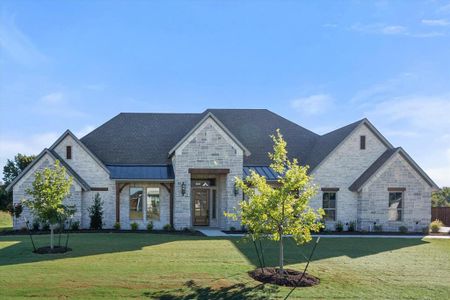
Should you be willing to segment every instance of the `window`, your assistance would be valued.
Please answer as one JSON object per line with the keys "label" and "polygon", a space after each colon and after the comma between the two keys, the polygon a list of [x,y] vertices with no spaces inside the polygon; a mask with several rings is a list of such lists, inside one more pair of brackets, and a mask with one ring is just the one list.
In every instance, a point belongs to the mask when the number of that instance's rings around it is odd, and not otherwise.
{"label": "window", "polygon": [[389,192],[389,221],[400,221],[402,220],[403,200],[403,192]]}
{"label": "window", "polygon": [[323,206],[322,206],[325,212],[324,220],[328,221],[335,221],[336,219],[336,192],[323,192]]}
{"label": "window", "polygon": [[131,220],[142,220],[144,216],[143,213],[143,188],[139,187],[130,187],[129,192],[130,192],[129,205],[129,216]]}
{"label": "window", "polygon": [[72,159],[72,147],[70,146],[66,146],[66,158],[68,159]]}
{"label": "window", "polygon": [[366,136],[362,135],[361,137],[360,135],[360,149],[362,150],[366,149]]}
{"label": "window", "polygon": [[147,220],[160,220],[160,191],[159,187],[148,187],[147,190]]}

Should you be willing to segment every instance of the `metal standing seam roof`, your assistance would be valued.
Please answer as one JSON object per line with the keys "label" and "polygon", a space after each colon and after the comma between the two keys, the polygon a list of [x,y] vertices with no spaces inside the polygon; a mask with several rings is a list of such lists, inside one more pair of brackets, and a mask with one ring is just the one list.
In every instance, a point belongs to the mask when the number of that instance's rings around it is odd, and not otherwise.
{"label": "metal standing seam roof", "polygon": [[137,180],[141,179],[146,180],[174,180],[174,174],[173,169],[171,165],[107,165],[107,167],[110,172],[110,178],[115,180],[126,179]]}
{"label": "metal standing seam roof", "polygon": [[278,173],[276,172],[271,168],[267,166],[244,166],[243,171],[244,178],[245,177],[250,176],[252,170],[256,172],[258,175],[266,177],[267,180],[272,181],[276,181],[278,178]]}

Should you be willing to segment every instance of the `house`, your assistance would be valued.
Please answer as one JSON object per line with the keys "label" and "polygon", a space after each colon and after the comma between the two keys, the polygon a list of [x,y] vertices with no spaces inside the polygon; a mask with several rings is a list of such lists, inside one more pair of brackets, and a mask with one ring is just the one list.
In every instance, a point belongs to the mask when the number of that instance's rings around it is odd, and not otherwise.
{"label": "house", "polygon": [[[32,163],[7,188],[13,190],[13,201],[18,204],[26,195],[25,190],[31,183],[37,170],[50,166],[58,159],[66,168],[68,173],[74,178],[70,196],[64,201],[77,207],[75,219],[80,221],[82,228],[89,228],[88,208],[92,205],[95,194],[99,193],[104,203],[104,227],[112,228],[117,221],[123,229],[129,229],[131,223],[136,222],[143,229],[150,220],[156,229],[170,223],[177,229],[196,226],[207,226],[226,229],[232,226],[239,228],[240,224],[225,217],[223,212],[233,210],[243,196],[241,191],[235,187],[235,177],[247,176],[252,169],[275,183],[276,175],[269,167],[270,162],[267,153],[273,150],[270,136],[279,128],[288,144],[288,153],[291,158],[298,158],[301,164],[310,165],[309,170],[319,188],[319,192],[310,204],[315,208],[324,207],[326,224],[331,229],[338,220],[344,224],[355,221],[359,230],[373,230],[374,225],[381,225],[384,231],[398,231],[400,226],[406,226],[411,231],[418,231],[429,224],[431,216],[431,192],[438,187],[402,148],[395,148],[366,118],[323,135],[319,135],[265,109],[209,109],[201,113],[121,113],[80,139],[68,130],[47,149],[43,150]],[[24,227],[24,219],[14,219],[14,229]],[[29,213],[25,208],[24,215],[30,218]]]}

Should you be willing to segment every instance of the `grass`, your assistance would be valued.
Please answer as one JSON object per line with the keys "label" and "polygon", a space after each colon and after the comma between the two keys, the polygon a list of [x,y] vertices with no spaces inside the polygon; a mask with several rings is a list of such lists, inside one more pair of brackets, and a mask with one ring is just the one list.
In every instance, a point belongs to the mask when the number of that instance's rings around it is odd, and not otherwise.
{"label": "grass", "polygon": [[[282,299],[291,288],[262,285],[248,277],[247,272],[255,268],[258,263],[251,243],[247,243],[239,238],[213,238],[164,234],[136,233],[71,234],[69,246],[74,250],[65,254],[43,255],[33,254],[28,236],[0,236],[0,293],[3,299],[32,297],[38,299],[138,298],[173,299]],[[323,238],[319,244],[309,271],[320,278],[321,282],[318,286],[298,289],[293,292],[290,299],[302,298],[383,299],[446,299],[450,293],[450,240],[361,238]],[[312,245],[298,247],[289,239],[286,246],[286,261],[290,268],[301,269],[306,265],[302,254],[308,255]],[[266,265],[276,265],[277,245],[271,242],[263,242]],[[37,245],[48,245],[48,235],[35,236]]]}
{"label": "grass", "polygon": [[0,210],[0,231],[13,229],[12,228],[12,220],[11,216],[8,212]]}

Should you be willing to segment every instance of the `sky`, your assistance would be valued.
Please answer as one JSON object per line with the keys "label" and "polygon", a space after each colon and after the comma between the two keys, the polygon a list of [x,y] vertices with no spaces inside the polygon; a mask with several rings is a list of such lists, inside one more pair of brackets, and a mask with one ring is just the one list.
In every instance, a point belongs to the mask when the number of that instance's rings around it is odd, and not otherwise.
{"label": "sky", "polygon": [[366,117],[396,146],[402,146],[439,186],[450,186],[450,1],[149,1],[13,1],[1,0],[0,5],[0,167],[17,153],[37,154],[50,145],[67,129],[73,131],[79,138],[121,112],[201,112],[208,108],[266,108],[302,126],[321,134]]}

